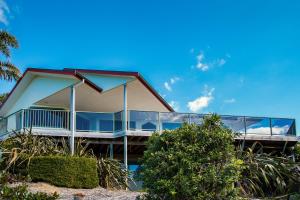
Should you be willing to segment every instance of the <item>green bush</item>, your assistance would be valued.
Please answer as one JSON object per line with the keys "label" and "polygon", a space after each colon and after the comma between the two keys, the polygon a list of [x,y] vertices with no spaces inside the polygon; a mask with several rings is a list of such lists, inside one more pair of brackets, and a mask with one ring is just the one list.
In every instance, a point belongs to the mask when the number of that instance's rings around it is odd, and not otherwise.
{"label": "green bush", "polygon": [[38,156],[31,159],[29,166],[29,174],[33,181],[42,181],[50,183],[57,186],[67,187],[74,188],[93,188],[98,186],[99,181],[97,171],[97,160],[92,158],[81,157],[59,156]]}
{"label": "green bush", "polygon": [[190,125],[184,124],[181,128],[170,131],[165,131],[161,134],[155,134],[151,136],[147,144],[147,149],[144,153],[139,177],[143,181],[147,194],[142,198],[149,199],[157,199],[164,200],[171,199],[175,200],[194,199],[216,199],[221,200],[234,199],[238,199],[238,190],[234,185],[239,178],[242,161],[235,159],[235,153],[233,144],[234,138],[232,131],[224,127],[221,122],[220,117],[216,115],[206,117],[203,124],[199,126],[195,124]]}
{"label": "green bush", "polygon": [[55,200],[60,196],[56,193],[49,195],[45,193],[40,192],[34,193],[29,192],[26,185],[22,185],[15,187],[9,187],[5,185],[1,187],[0,194],[0,199],[3,200],[45,200]]}

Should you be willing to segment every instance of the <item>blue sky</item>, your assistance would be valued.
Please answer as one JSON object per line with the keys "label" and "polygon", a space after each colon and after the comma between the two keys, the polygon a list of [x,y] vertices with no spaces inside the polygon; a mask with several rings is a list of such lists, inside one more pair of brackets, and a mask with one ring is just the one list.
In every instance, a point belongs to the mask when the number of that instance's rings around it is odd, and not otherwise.
{"label": "blue sky", "polygon": [[[115,1],[73,1],[45,0],[41,1],[21,0],[2,1],[0,5],[0,14],[1,28],[9,31],[17,37],[21,48],[14,50],[11,60],[24,71],[27,67],[56,68],[60,69],[65,67],[139,71],[159,92],[170,103],[180,112],[195,112],[204,113],[213,112],[225,114],[282,117],[288,117],[300,119],[300,47],[300,1],[220,1],[181,0],[147,1]],[[10,91],[14,83],[9,83],[0,82],[0,92]]]}

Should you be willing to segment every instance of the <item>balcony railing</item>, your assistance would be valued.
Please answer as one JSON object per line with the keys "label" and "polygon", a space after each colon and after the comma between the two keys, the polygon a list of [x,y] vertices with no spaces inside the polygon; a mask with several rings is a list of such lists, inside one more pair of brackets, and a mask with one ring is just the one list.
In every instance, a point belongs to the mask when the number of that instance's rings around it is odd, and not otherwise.
{"label": "balcony railing", "polygon": [[[24,128],[47,129],[66,130],[70,130],[70,115],[69,111],[63,110],[39,109],[23,109],[5,118],[0,119],[0,134],[4,134],[20,130]],[[136,111],[128,111],[128,121],[127,126],[129,131],[146,131],[150,132],[164,130],[170,130],[178,128],[184,123],[192,123],[201,124],[205,115],[201,114],[180,113],[164,112]],[[253,117],[241,116],[233,116],[221,115],[221,118],[224,125],[237,133],[245,134],[268,135],[287,135],[296,136],[295,119],[279,118]],[[76,132],[82,132],[115,133],[123,130],[123,112],[110,113],[98,112],[90,112],[76,111]]]}

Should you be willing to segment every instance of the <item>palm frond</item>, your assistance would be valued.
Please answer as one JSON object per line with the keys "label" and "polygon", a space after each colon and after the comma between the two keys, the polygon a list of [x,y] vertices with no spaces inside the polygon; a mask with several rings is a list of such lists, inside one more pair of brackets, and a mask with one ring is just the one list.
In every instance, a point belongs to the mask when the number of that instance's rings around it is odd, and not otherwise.
{"label": "palm frond", "polygon": [[10,46],[12,48],[17,48],[19,47],[17,39],[15,37],[9,33],[5,31],[1,30],[0,33],[0,52],[2,52],[6,57],[10,57],[10,48],[9,50]]}
{"label": "palm frond", "polygon": [[14,80],[18,80],[20,76],[20,72],[18,68],[11,63],[10,62],[6,62],[0,61],[0,79],[11,81]]}

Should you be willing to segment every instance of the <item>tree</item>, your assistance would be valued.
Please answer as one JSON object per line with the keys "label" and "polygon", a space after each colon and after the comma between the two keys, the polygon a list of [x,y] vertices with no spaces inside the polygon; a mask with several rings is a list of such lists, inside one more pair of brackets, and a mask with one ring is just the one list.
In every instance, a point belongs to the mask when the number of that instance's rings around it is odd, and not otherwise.
{"label": "tree", "polygon": [[3,102],[4,102],[8,95],[8,93],[4,93],[0,94],[0,107]]}
{"label": "tree", "polygon": [[[16,38],[12,35],[7,32],[2,30],[1,32],[0,30],[0,51],[5,58],[8,59],[9,59],[11,55],[10,48],[18,48],[18,42]],[[16,80],[20,77],[20,73],[19,69],[7,60],[5,61],[1,61],[0,59],[0,80],[4,80],[11,81]],[[0,94],[0,105],[4,102],[7,96],[7,93],[2,93],[4,94]]]}
{"label": "tree", "polygon": [[[12,35],[7,32],[2,30],[1,32],[0,30],[0,51],[4,56],[6,59],[10,58],[11,55],[10,48],[18,48],[18,43],[16,38]],[[0,79],[7,80],[9,81],[16,80],[19,78],[20,74],[20,72],[18,68],[8,61],[0,61]]]}
{"label": "tree", "polygon": [[151,136],[147,144],[147,148],[141,161],[141,168],[139,173],[139,177],[142,181],[147,193],[143,198],[148,199],[172,199],[176,200],[199,199],[238,199],[238,190],[234,185],[239,178],[242,161],[235,158],[235,153],[233,144],[234,140],[234,135],[232,131],[222,125],[220,117],[216,115],[205,117],[203,125],[190,124],[185,124],[180,128],[170,131],[164,131],[161,135],[156,133]]}

